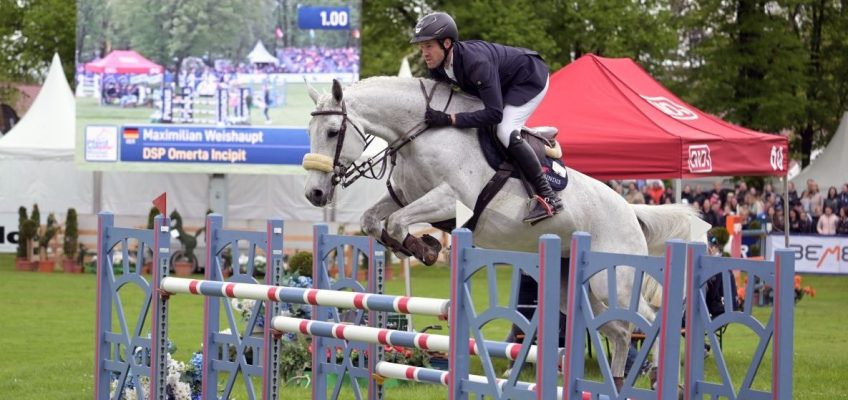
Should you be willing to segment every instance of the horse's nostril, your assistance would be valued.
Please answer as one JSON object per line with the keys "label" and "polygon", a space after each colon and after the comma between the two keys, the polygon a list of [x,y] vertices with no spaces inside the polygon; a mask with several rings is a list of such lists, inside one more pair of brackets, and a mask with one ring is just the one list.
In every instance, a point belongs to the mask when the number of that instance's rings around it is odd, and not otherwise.
{"label": "horse's nostril", "polygon": [[313,189],[311,193],[311,195],[312,199],[317,200],[322,198],[324,194],[322,190],[320,189]]}

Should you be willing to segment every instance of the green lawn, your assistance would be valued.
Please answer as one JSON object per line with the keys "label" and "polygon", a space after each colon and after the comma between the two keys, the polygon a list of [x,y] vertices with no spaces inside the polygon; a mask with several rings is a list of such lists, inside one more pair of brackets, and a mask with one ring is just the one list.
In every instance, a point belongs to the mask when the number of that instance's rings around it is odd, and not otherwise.
{"label": "green lawn", "polygon": [[[95,304],[96,284],[93,274],[69,275],[60,273],[48,274],[15,271],[11,255],[0,255],[0,333],[0,351],[0,399],[74,399],[91,398],[93,381]],[[803,299],[796,308],[794,386],[796,399],[828,399],[845,398],[848,387],[844,379],[848,366],[848,341],[841,329],[848,316],[848,279],[841,277],[805,276],[803,284],[815,286],[818,297]],[[190,296],[174,296],[171,303],[170,337],[177,346],[174,358],[186,362],[191,354],[200,348],[202,328],[202,299]],[[733,325],[725,336],[725,351],[732,375],[738,379],[743,373],[755,341],[744,329]],[[443,267],[414,267],[413,272],[413,295],[433,297],[447,297],[449,270]],[[442,399],[447,397],[443,388],[420,384],[387,389],[387,399]],[[308,389],[286,387],[286,398],[307,399],[311,396]],[[505,336],[507,326],[504,322],[487,327],[487,336],[494,338]],[[402,279],[389,281],[387,292],[397,294],[403,291]],[[445,323],[432,318],[415,317],[415,327]],[[505,291],[509,271],[501,270],[498,274],[500,293]],[[590,376],[598,376],[595,360],[586,360]],[[480,284],[474,298],[482,299],[487,295]],[[769,381],[757,380],[757,387],[767,387]],[[532,380],[532,371],[526,371],[523,380]],[[771,372],[769,363],[761,369],[762,373]],[[124,305],[129,309],[134,302],[128,301]]]}

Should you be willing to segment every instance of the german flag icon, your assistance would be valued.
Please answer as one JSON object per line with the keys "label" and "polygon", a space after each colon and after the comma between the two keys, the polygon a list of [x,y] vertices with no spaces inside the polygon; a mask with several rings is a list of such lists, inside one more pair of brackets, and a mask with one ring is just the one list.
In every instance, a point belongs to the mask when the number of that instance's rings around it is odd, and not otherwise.
{"label": "german flag icon", "polygon": [[124,127],[123,130],[123,138],[126,140],[137,140],[139,137],[139,129],[136,127]]}

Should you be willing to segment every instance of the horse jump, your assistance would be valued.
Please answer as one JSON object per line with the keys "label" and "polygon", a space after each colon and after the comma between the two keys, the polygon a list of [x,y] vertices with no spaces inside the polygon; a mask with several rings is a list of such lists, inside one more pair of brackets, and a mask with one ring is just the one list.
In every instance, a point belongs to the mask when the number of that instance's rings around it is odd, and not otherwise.
{"label": "horse jump", "polygon": [[[635,268],[638,281],[647,273],[662,282],[682,282],[682,270],[687,268],[689,289],[687,306],[686,387],[693,398],[708,393],[737,398],[725,368],[720,385],[703,380],[703,357],[698,357],[699,339],[705,334],[715,343],[714,328],[734,321],[761,328],[761,342],[753,362],[761,361],[769,338],[773,338],[772,393],[779,398],[791,398],[792,276],[794,269],[792,252],[780,252],[775,263],[707,257],[703,245],[669,243],[666,257],[630,256],[590,251],[589,235],[576,234],[571,247],[568,309],[585,318],[569,318],[567,352],[563,362],[565,389],[557,386],[557,349],[558,317],[559,305],[559,240],[553,236],[540,239],[539,253],[506,252],[472,248],[470,231],[456,231],[452,236],[452,299],[457,299],[446,314],[444,300],[345,292],[331,293],[326,273],[329,253],[348,243],[367,257],[369,265],[369,291],[379,292],[378,272],[383,249],[369,238],[328,235],[326,226],[316,226],[313,273],[316,289],[283,288],[277,285],[282,272],[282,221],[269,221],[267,232],[243,232],[223,230],[220,217],[210,216],[207,221],[207,255],[211,261],[204,281],[166,277],[169,253],[167,231],[168,219],[157,218],[154,231],[113,228],[110,213],[101,214],[98,253],[98,318],[95,398],[107,398],[113,378],[120,384],[112,397],[117,399],[128,381],[137,383],[142,375],[150,378],[151,398],[164,398],[165,352],[167,341],[167,294],[186,293],[204,295],[207,326],[204,336],[204,399],[217,398],[217,372],[229,374],[223,398],[229,397],[237,373],[264,377],[262,399],[279,399],[278,369],[269,361],[278,359],[280,346],[271,329],[264,329],[263,339],[250,337],[263,304],[258,302],[244,332],[218,333],[221,300],[237,297],[265,300],[265,318],[276,329],[313,333],[313,398],[327,398],[326,374],[335,372],[339,377],[331,399],[338,395],[343,375],[369,380],[368,398],[379,398],[381,388],[373,382],[372,375],[448,385],[451,399],[467,398],[469,392],[497,398],[579,398],[590,392],[602,398],[675,398],[679,360],[677,329],[665,329],[666,321],[679,321],[683,308],[681,284],[663,285],[665,293],[661,315],[654,323],[639,316],[635,309],[614,308],[594,316],[588,304],[588,278],[604,269]],[[619,394],[614,388],[608,363],[602,365],[603,382],[591,382],[582,377],[586,328],[595,349],[601,349],[597,327],[612,319],[627,320],[641,328],[649,341],[659,338],[668,344],[660,357],[661,382],[656,392],[632,388],[636,373],[628,374],[627,384]],[[765,326],[752,319],[749,303],[742,312],[730,312],[713,321],[703,315],[703,285],[713,274],[729,269],[739,269],[759,276],[777,287],[774,317]],[[495,263],[514,265],[513,279],[523,272],[556,285],[540,284],[539,308],[531,321],[500,306],[479,314],[470,302],[470,277],[483,269],[493,276]],[[381,324],[376,311],[417,311],[451,318],[450,338],[399,332],[340,324],[338,307],[356,309],[360,317],[369,312],[368,324]],[[433,349],[448,347],[454,381],[443,371],[397,365],[381,361],[378,343],[405,345],[409,342]],[[122,310],[117,311],[121,332],[111,332],[111,315],[118,288],[135,283],[144,289],[154,325],[148,340],[138,326],[130,333]],[[220,251],[239,240],[249,240],[249,249],[263,248],[269,259],[265,286],[252,283],[253,254],[244,273],[238,272],[227,282],[221,282]],[[488,322],[503,317],[519,325],[531,338],[535,332],[538,346],[508,344],[486,341],[478,329]],[[518,367],[508,379],[496,379],[491,357],[515,357],[526,362],[538,362],[536,384],[517,382]],[[130,268],[127,243],[133,238],[139,241],[139,254],[151,247],[156,264],[151,285]],[[279,317],[279,301],[313,305],[313,321]],[[355,366],[349,357],[354,344],[347,340],[366,342],[374,358]],[[123,275],[114,276],[109,254],[119,242],[123,253]],[[468,375],[468,354],[478,353],[483,361],[485,376]],[[342,364],[332,364],[318,355],[340,344],[345,350]],[[752,391],[749,376],[738,391],[739,398],[765,398],[769,393]],[[236,347],[236,362],[215,358],[215,350],[228,346]],[[352,287],[358,265],[355,261],[351,277],[338,278],[333,287]],[[263,353],[249,364],[242,355],[249,346]],[[134,364],[138,348],[151,354],[147,364]],[[637,365],[647,358],[648,341],[637,356]],[[250,398],[256,398],[250,379],[244,379]],[[230,246],[236,260],[239,246]],[[355,383],[356,398],[362,398]]]}

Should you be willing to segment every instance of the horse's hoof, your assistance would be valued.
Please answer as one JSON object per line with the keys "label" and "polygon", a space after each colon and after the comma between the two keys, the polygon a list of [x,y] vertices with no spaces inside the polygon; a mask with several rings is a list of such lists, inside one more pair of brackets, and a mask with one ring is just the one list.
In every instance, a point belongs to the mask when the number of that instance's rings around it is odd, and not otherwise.
{"label": "horse's hoof", "polygon": [[[437,260],[441,245],[438,243],[438,249],[432,245],[432,241],[428,244],[428,239],[421,239],[408,234],[403,243],[403,247],[411,251],[414,256],[427,266],[433,265]],[[436,240],[432,236],[426,235],[424,237],[428,236],[433,240]]]}
{"label": "horse's hoof", "polygon": [[395,239],[391,237],[385,229],[383,229],[381,235],[379,242],[393,251],[393,252],[402,254],[406,257],[412,256],[414,254],[402,244]]}

